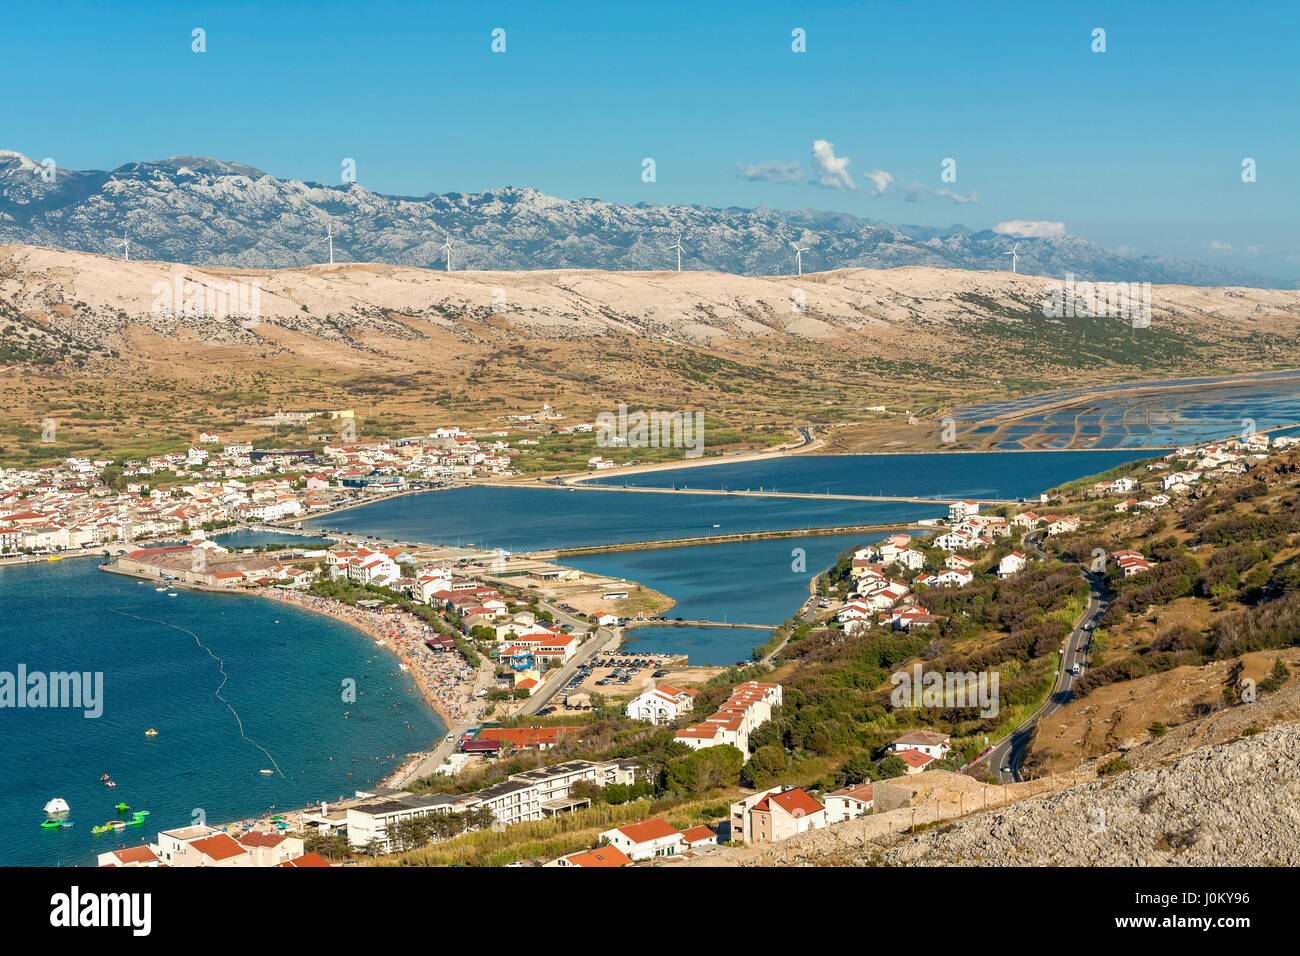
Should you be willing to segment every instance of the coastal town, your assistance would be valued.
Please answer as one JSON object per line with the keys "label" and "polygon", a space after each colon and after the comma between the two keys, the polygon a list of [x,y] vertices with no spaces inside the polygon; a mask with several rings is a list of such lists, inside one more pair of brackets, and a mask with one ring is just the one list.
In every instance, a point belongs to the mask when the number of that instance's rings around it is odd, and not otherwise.
{"label": "coastal town", "polygon": [[[160,833],[156,842],[99,855],[103,866],[201,866],[340,865],[301,841],[346,849],[344,863],[406,852],[476,831],[502,832],[591,809],[614,792],[653,794],[655,771],[635,758],[546,762],[547,754],[580,744],[595,710],[612,707],[630,723],[667,728],[679,755],[736,752],[742,763],[756,759],[754,737],[786,703],[782,684],[749,678],[724,685],[728,695],[702,714],[701,690],[728,676],[721,668],[683,684],[685,661],[618,652],[619,634],[630,622],[610,614],[585,613],[550,593],[542,600],[526,591],[582,575],[535,562],[516,572],[507,556],[487,554],[422,564],[408,547],[371,548],[352,542],[263,554],[231,554],[198,532],[185,544],[126,551],[107,569],[176,586],[247,590],[338,617],[391,647],[451,728],[443,745],[417,758],[383,785],[332,803],[221,827],[192,827]],[[852,637],[876,629],[902,633],[940,623],[927,607],[926,594],[965,589],[984,576],[1007,581],[1045,558],[1042,541],[1086,529],[1090,520],[1054,510],[1047,494],[1035,509],[1002,506],[986,511],[976,501],[952,501],[940,528],[923,539],[899,532],[846,553],[837,568],[817,576],[818,594],[803,609],[810,619]],[[899,735],[887,748],[888,771],[836,787],[782,784],[755,787],[730,805],[729,814],[683,827],[655,815],[604,829],[591,847],[547,860],[518,861],[560,867],[686,864],[731,847],[770,843],[882,812],[915,809],[917,794],[947,793],[941,780],[979,760],[957,757],[951,735],[922,726]],[[1242,477],[1300,444],[1294,437],[1253,436],[1170,451],[1142,465],[1146,477],[1123,476],[1094,482],[1060,498],[1117,515],[1165,508]],[[1136,549],[1121,549],[1105,555],[1124,580],[1148,573],[1160,562]],[[601,666],[632,696],[592,697],[586,683]],[[361,588],[368,597],[348,604],[312,588],[330,584]],[[495,777],[497,781],[470,790],[433,784]],[[919,775],[927,782],[899,790],[892,780]],[[497,773],[522,755],[530,755],[529,768]],[[519,708],[544,691],[550,708]]]}

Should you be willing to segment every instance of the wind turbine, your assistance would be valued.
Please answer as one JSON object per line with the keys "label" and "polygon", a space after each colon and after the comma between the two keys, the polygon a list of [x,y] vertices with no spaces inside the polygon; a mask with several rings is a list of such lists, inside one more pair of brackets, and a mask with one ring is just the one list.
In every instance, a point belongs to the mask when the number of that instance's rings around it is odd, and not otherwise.
{"label": "wind turbine", "polygon": [[681,260],[682,246],[680,241],[682,233],[678,232],[674,246],[666,247],[671,252],[674,248],[677,252],[677,271],[681,273]]}
{"label": "wind turbine", "polygon": [[329,264],[334,265],[333,239],[332,234],[332,224],[327,224],[327,236],[318,239],[306,246],[304,251],[311,248],[319,242],[324,241],[328,242],[329,256]]}
{"label": "wind turbine", "polygon": [[792,247],[796,250],[796,257],[797,271],[800,276],[802,274],[801,265],[801,255],[803,251],[806,251],[806,247],[799,247],[796,243],[791,242]]}
{"label": "wind turbine", "polygon": [[1016,274],[1017,270],[1017,265],[1018,259],[1016,251],[1018,248],[1018,242],[1013,246],[1013,250],[1007,253],[1003,253],[1011,256],[1013,260],[1013,274]]}
{"label": "wind turbine", "polygon": [[449,237],[445,236],[444,244],[441,248],[445,250],[446,256],[446,271],[450,271],[451,265],[451,254],[452,246],[449,240]]}
{"label": "wind turbine", "polygon": [[124,257],[125,261],[129,261],[129,225],[124,227],[124,233],[122,238],[114,241],[117,243],[122,245],[124,249]]}

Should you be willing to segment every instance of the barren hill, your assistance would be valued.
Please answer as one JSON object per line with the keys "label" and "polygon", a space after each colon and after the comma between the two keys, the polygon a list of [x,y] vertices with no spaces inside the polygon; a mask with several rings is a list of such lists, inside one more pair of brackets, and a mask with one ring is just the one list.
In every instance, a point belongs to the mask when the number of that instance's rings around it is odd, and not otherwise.
{"label": "barren hill", "polygon": [[[662,407],[708,408],[734,424],[783,430],[810,421],[832,424],[857,421],[886,405],[896,414],[1078,382],[1300,366],[1295,330],[1300,314],[1300,291],[1163,286],[1153,288],[1149,329],[1118,318],[1043,317],[1044,279],[1007,273],[911,268],[760,277],[703,272],[465,272],[353,263],[275,270],[207,268],[24,246],[0,246],[0,357],[9,368],[5,396],[12,420],[29,427],[51,408],[62,408],[94,432],[113,422],[138,431],[162,403],[169,412],[233,419],[278,406],[342,404],[419,427],[453,415],[473,425],[547,401],[580,416],[622,400]],[[102,399],[77,384],[89,378],[103,389]]]}

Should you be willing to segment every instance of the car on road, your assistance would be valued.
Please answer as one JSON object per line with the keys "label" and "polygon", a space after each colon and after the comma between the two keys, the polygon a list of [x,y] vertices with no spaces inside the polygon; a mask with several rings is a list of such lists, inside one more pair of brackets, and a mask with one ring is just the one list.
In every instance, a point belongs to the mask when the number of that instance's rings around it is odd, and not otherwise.
{"label": "car on road", "polygon": [[1076,676],[1081,673],[1081,665],[1076,662],[1071,669],[1071,673]]}
{"label": "car on road", "polygon": [[1000,772],[1009,774],[1012,773],[1012,769],[1009,764],[1002,767]]}

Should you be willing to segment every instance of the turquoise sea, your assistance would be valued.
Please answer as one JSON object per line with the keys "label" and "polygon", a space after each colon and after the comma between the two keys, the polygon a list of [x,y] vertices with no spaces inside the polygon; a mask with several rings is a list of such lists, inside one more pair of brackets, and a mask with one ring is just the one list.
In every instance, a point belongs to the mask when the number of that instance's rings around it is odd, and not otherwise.
{"label": "turquoise sea", "polygon": [[[391,654],[348,625],[262,598],[180,591],[173,598],[133,579],[98,571],[96,558],[68,558],[58,562],[0,568],[0,670],[103,672],[103,715],[94,720],[70,709],[0,709],[0,749],[7,772],[0,793],[0,865],[94,864],[98,852],[151,840],[158,830],[189,824],[200,812],[211,824],[351,795],[357,788],[378,783],[410,753],[425,748],[446,730]],[[90,828],[113,818],[118,801],[151,811],[146,825],[96,837]],[[42,831],[43,805],[60,796],[71,806],[72,829]],[[221,538],[223,544],[238,546],[268,541],[268,535],[239,532]],[[339,683],[346,677],[357,680],[357,703],[343,704]],[[118,784],[111,790],[98,781],[105,772]]]}
{"label": "turquoise sea", "polygon": [[[178,591],[175,598],[129,578],[97,572],[94,557],[0,569],[0,669],[103,671],[105,706],[98,720],[67,710],[0,709],[4,764],[12,769],[0,794],[0,864],[94,864],[96,852],[149,840],[157,830],[188,824],[199,812],[215,823],[344,796],[382,779],[410,752],[425,748],[445,730],[393,657],[347,625],[255,597]],[[945,513],[942,503],[881,503],[522,488],[467,488],[389,499],[307,524],[412,541],[474,544],[520,550],[746,531],[900,523]],[[795,458],[683,471],[695,487],[759,487],[869,494],[1029,497],[1054,485],[1134,459],[1136,452]],[[777,624],[795,612],[806,594],[807,579],[859,540],[856,536],[814,537],[592,556],[575,562],[584,568],[643,582],[679,601],[671,616]],[[697,663],[732,663],[767,639],[764,630],[641,628],[630,637],[647,650],[681,650]],[[96,838],[90,828],[112,818],[117,801],[152,812],[147,826]],[[42,831],[43,807],[53,796],[68,800],[73,828]],[[268,541],[267,535],[241,531],[220,540],[236,547]],[[342,705],[339,682],[354,677],[361,692],[357,704]],[[793,549],[804,548],[804,571],[794,568]],[[104,772],[119,784],[111,792],[98,782]],[[670,472],[642,479],[673,482]]]}

